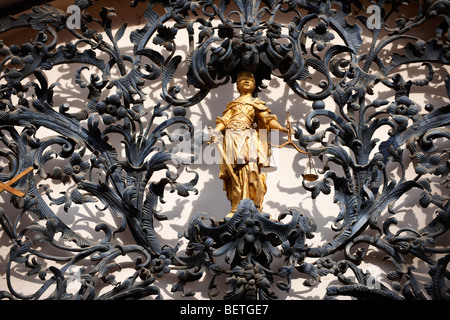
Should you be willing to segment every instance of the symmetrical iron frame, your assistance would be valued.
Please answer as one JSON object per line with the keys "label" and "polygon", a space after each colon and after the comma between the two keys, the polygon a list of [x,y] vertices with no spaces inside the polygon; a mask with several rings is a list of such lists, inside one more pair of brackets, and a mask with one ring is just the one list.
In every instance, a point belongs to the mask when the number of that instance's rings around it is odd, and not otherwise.
{"label": "symmetrical iron frame", "polygon": [[[81,13],[79,28],[67,28],[71,14],[45,4],[15,17],[5,16],[0,19],[0,32],[28,26],[37,32],[36,39],[20,45],[0,43],[1,68],[0,81],[0,155],[4,161],[0,181],[6,183],[31,166],[35,170],[11,186],[25,193],[24,197],[8,195],[15,210],[0,208],[0,224],[11,245],[6,266],[7,288],[1,285],[0,298],[19,299],[135,299],[151,296],[161,300],[159,281],[174,272],[179,276],[172,288],[178,297],[195,295],[188,285],[209,273],[211,280],[207,289],[210,299],[281,299],[290,294],[292,278],[311,277],[304,285],[314,286],[323,275],[334,275],[341,284],[329,284],[324,298],[350,296],[360,299],[449,299],[448,281],[450,209],[448,193],[449,179],[450,106],[419,105],[409,94],[419,86],[429,86],[435,75],[435,66],[449,66],[450,1],[383,1],[369,2],[328,0],[223,0],[219,1],[199,0],[132,1],[131,6],[143,11],[146,25],[131,32],[132,54],[122,52],[120,42],[128,25],[113,32],[114,9],[103,6],[97,19],[92,13],[92,0],[76,0]],[[320,180],[301,183],[314,199],[334,190],[336,207],[334,237],[323,246],[307,246],[317,228],[314,217],[298,209],[284,210],[275,221],[260,213],[251,200],[243,200],[233,218],[219,221],[207,214],[199,214],[191,220],[183,235],[189,243],[184,249],[162,243],[154,226],[154,220],[168,219],[156,209],[168,186],[182,198],[201,191],[194,189],[199,175],[188,167],[201,147],[204,137],[196,135],[186,109],[200,102],[213,90],[236,80],[237,73],[244,69],[254,72],[260,91],[266,81],[275,77],[285,82],[295,94],[312,103],[313,107],[304,122],[295,125],[295,142],[323,163]],[[98,224],[94,232],[104,232],[103,240],[93,242],[73,231],[48,203],[66,209],[96,201],[122,219],[117,231],[105,223]],[[53,98],[55,83],[49,83],[43,72],[71,62],[83,65],[74,76],[77,84],[87,93],[85,106],[80,110],[67,103],[55,107]],[[422,207],[436,206],[436,215],[420,230],[400,225],[397,232],[390,231],[397,222],[395,201],[412,189],[420,190],[421,195],[417,202]],[[361,245],[377,248],[393,264],[386,276],[391,283],[391,289],[358,265],[366,258]],[[181,29],[188,33],[189,39],[188,67],[185,85],[195,89],[192,97],[179,98],[180,87],[170,85],[182,61],[175,44]],[[19,267],[27,271],[28,278],[43,283],[35,292],[27,294],[16,291],[11,272]],[[182,159],[169,143],[180,138],[171,128],[184,127],[193,142],[192,157]],[[117,258],[132,253],[137,254],[134,264],[135,272],[123,281],[116,281]],[[422,80],[405,80],[397,69],[403,65],[422,63],[429,73]],[[414,273],[413,261],[418,259],[429,265],[429,278],[423,288]],[[194,178],[184,184],[168,170],[168,162],[175,160]],[[148,102],[142,88],[150,83],[161,83],[161,101]],[[58,197],[54,196],[49,184],[58,182],[77,185]],[[320,78],[320,92],[310,92],[304,84],[312,73]],[[389,45],[402,40],[405,46],[385,59],[380,55]],[[393,94],[387,101],[373,96],[375,86],[388,88]],[[415,15],[397,18],[395,27],[386,22],[405,7]],[[121,135],[125,156],[107,138],[112,134]],[[135,243],[124,244],[117,241],[124,229],[132,233]],[[434,34],[428,39],[421,39],[414,33],[418,28],[431,28]],[[58,32],[72,33],[74,41],[58,44]],[[46,163],[57,157],[65,162],[64,167],[45,168]],[[390,127],[388,139],[378,144],[377,135],[385,126]],[[406,173],[406,153],[417,175],[410,179]],[[372,42],[363,50],[363,28],[372,35]],[[448,72],[440,77],[450,98],[450,78]],[[58,255],[39,250],[44,242],[63,254]],[[67,288],[76,277],[80,286],[76,293],[69,293]],[[83,80],[80,72],[93,69],[89,83]],[[215,281],[223,278],[229,288],[225,293]],[[45,128],[56,135],[43,138],[37,133]],[[166,177],[155,180],[155,173],[167,169]],[[337,106],[327,106],[323,100],[331,96]],[[385,211],[392,213],[392,218],[379,221]],[[344,253],[344,258],[336,262],[334,254]],[[329,118],[328,124],[321,124],[319,118]],[[120,75],[111,74],[112,68],[118,68]],[[333,44],[337,35],[343,44]],[[391,176],[392,166],[400,173]],[[306,258],[316,258],[314,263],[305,262]],[[93,26],[102,26],[102,34]]]}

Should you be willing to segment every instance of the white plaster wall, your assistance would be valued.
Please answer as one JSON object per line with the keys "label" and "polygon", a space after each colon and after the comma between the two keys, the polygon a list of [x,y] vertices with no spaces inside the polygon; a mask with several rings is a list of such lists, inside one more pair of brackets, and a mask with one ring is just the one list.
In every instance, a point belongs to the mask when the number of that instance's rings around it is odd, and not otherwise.
{"label": "white plaster wall", "polygon": [[[265,198],[264,209],[274,217],[286,208],[295,207],[313,218],[317,224],[317,231],[314,238],[307,241],[310,246],[323,245],[332,239],[334,233],[331,228],[334,219],[339,211],[337,204],[333,203],[333,189],[330,195],[320,195],[316,200],[312,199],[310,193],[303,189],[301,175],[304,171],[307,163],[307,157],[290,147],[275,151],[276,171],[268,175],[268,191]],[[167,192],[165,196],[166,203],[160,205],[161,213],[168,215],[168,220],[155,223],[155,228],[159,235],[161,243],[173,245],[180,242],[181,251],[187,241],[178,237],[193,216],[200,212],[208,212],[219,220],[228,212],[230,206],[222,187],[222,180],[218,179],[218,165],[192,164],[189,169],[193,169],[201,176],[196,186],[199,191],[197,195],[193,194],[186,198],[179,197],[174,193]],[[274,78],[264,83],[269,87],[260,93],[259,97],[267,103],[282,124],[286,123],[286,110],[290,113],[291,124],[300,121],[303,128],[305,118],[311,109],[312,103],[297,96],[279,79]],[[93,203],[81,206],[73,205],[67,213],[61,208],[55,208],[60,218],[77,232],[95,241],[100,239],[102,235],[91,232],[96,224],[104,222],[117,227],[121,222],[109,211],[98,211]],[[194,124],[199,123],[204,132],[208,126],[214,126],[215,118],[221,114],[227,102],[239,96],[232,83],[211,91],[209,96],[197,105],[188,109],[187,115]],[[88,91],[79,87],[75,82],[74,73],[81,65],[64,65],[45,72],[50,84],[59,81],[60,85],[55,88],[55,109],[63,102],[69,102],[71,107],[82,106],[86,98]],[[141,2],[136,9],[129,9],[129,0],[109,2],[101,1],[87,11],[95,15],[103,5],[116,7],[117,18],[113,20],[116,28],[127,22],[128,28],[120,43],[121,49],[126,53],[132,53],[132,46],[129,40],[129,32],[145,22],[141,14],[145,7]],[[401,223],[398,227],[410,226],[414,228],[422,227],[434,217],[434,208],[423,209],[416,204],[419,191],[412,191],[397,202],[396,208],[400,213],[396,216]],[[410,98],[423,108],[426,103],[432,103],[437,107],[449,103],[443,84],[445,67],[436,66],[435,78],[430,86],[425,88],[414,87]],[[322,282],[312,287],[303,286],[306,277],[296,276],[288,299],[320,299],[324,296],[326,286],[331,282],[338,283],[333,276],[323,277]],[[5,265],[11,241],[0,229],[0,290],[6,290],[5,273]],[[392,266],[382,260],[383,254],[369,247],[367,268],[373,270],[379,267],[388,272]],[[6,44],[20,44],[35,37],[33,32],[18,30],[4,34],[3,39]],[[42,285],[37,281],[24,281],[23,270],[16,269],[15,289],[20,292],[31,292]],[[145,91],[148,95],[145,106],[151,113],[151,108],[160,102],[160,85],[146,82]],[[197,293],[194,299],[207,299],[206,291],[210,278],[207,274],[203,280],[189,286]],[[171,285],[177,281],[175,272],[164,277],[167,286],[161,288],[163,297],[167,299],[179,299],[170,292]],[[425,68],[417,64],[417,68],[403,68],[404,78],[424,78]],[[393,102],[392,92],[379,84],[375,88],[373,99],[386,99]],[[180,36],[184,31],[180,31],[177,41],[177,53],[185,58],[188,45]],[[131,263],[115,274],[119,282],[134,271]],[[127,230],[116,238],[118,243],[134,243],[131,236]],[[173,167],[173,171],[180,173],[179,181],[190,181],[193,175],[183,170]],[[9,210],[15,210],[7,202],[10,196],[4,192],[0,194],[0,203]],[[55,196],[59,192],[74,187],[73,183],[69,185],[51,185]],[[54,1],[52,5],[64,11],[72,1]],[[185,65],[173,83],[184,87],[183,73],[187,70]],[[62,31],[60,43],[70,41],[70,34]],[[426,276],[428,269],[421,261],[416,267]],[[361,50],[367,49],[371,43],[368,35],[364,35],[364,44]],[[111,141],[120,148],[120,141],[118,135],[110,135]],[[330,96],[325,101],[328,109],[334,108],[335,104]],[[415,177],[414,166],[408,165],[409,177]],[[387,129],[378,136],[382,141],[388,137]],[[63,166],[66,162],[56,159],[51,164]],[[96,69],[82,71],[86,78]],[[120,257],[119,261],[132,261],[132,257]],[[52,133],[40,129],[40,134],[44,136]],[[392,167],[392,175],[398,174],[398,168]],[[321,168],[320,160],[314,159],[317,168]],[[74,290],[78,288],[75,281],[69,288]],[[394,46],[387,49],[394,51],[402,49]],[[404,154],[405,161],[409,162],[409,154]],[[383,221],[390,213],[386,213],[379,221]],[[436,192],[449,193],[443,188]],[[307,262],[313,263],[315,259],[308,258]],[[85,159],[89,159],[89,153],[85,153]],[[339,260],[342,256],[337,255],[334,260]],[[222,293],[226,290],[226,286],[222,286]],[[189,87],[187,94],[193,93]],[[40,183],[52,183],[46,180]]]}

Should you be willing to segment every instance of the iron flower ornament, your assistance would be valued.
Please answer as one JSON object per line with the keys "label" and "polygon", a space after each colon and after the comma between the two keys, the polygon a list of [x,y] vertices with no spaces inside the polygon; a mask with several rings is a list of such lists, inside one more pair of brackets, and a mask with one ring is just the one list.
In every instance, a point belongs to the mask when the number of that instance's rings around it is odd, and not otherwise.
{"label": "iron flower ornament", "polygon": [[[131,6],[142,12],[144,24],[130,31],[131,53],[120,45],[129,24],[112,29],[112,23],[120,13],[109,7],[95,9],[96,1],[75,1],[81,10],[80,28],[68,28],[69,13],[46,4],[16,16],[4,16],[0,21],[0,32],[26,27],[36,36],[25,44],[0,43],[0,156],[3,161],[0,176],[3,189],[14,188],[21,193],[9,194],[0,208],[0,226],[11,246],[5,264],[7,282],[0,292],[1,299],[51,299],[108,300],[152,298],[162,299],[160,284],[174,273],[178,277],[171,289],[179,298],[196,295],[189,285],[208,274],[210,281],[206,289],[211,299],[283,299],[293,291],[292,280],[307,276],[305,286],[313,288],[323,277],[334,277],[338,282],[328,285],[324,299],[349,296],[359,299],[448,299],[448,261],[449,197],[439,191],[448,187],[450,106],[426,103],[410,93],[419,88],[431,88],[435,80],[450,98],[450,79],[448,71],[435,75],[436,68],[449,66],[449,0],[424,1],[413,11],[410,1],[379,1],[375,4],[356,1],[192,1],[132,1]],[[153,223],[172,218],[158,206],[163,205],[167,191],[187,200],[202,193],[196,186],[200,175],[190,167],[206,139],[197,135],[186,111],[226,84],[234,81],[241,70],[254,72],[258,95],[265,87],[264,82],[275,78],[285,82],[293,94],[312,107],[302,122],[292,125],[297,145],[322,165],[315,181],[299,181],[298,185],[315,200],[334,192],[335,212],[331,231],[334,236],[318,246],[309,243],[321,227],[309,213],[297,208],[286,209],[275,218],[262,214],[248,198],[241,201],[233,218],[218,220],[209,213],[195,213],[180,236],[187,242],[184,248],[164,243]],[[86,96],[80,109],[67,102],[55,106],[56,83],[50,83],[45,72],[71,63],[82,64],[72,78]],[[111,211],[119,222],[117,227],[101,222],[92,230],[95,237],[87,237],[74,230],[56,208],[79,208],[91,204],[100,212]],[[418,190],[417,209],[433,207],[436,211],[423,228],[414,229],[398,220],[397,201],[410,190]],[[367,246],[382,252],[391,266],[383,282],[360,264],[366,260]],[[18,265],[40,286],[31,293],[20,292],[15,285],[13,272]],[[427,74],[419,79],[404,79],[398,68],[421,63]],[[183,156],[170,142],[186,139],[193,141],[192,154]],[[411,260],[419,260],[430,268],[425,285],[415,272]],[[120,257],[127,257],[132,270],[123,280],[116,277]],[[155,83],[161,85],[160,100],[151,102],[143,87]],[[380,29],[369,24],[368,4],[378,8]],[[186,32],[190,41],[184,61],[176,41]],[[68,188],[56,197],[50,186],[58,182]],[[171,173],[168,165],[175,161],[185,170],[180,174]],[[135,242],[125,244],[117,240],[127,230]],[[173,86],[175,74],[184,71],[184,84]],[[424,40],[414,31],[425,27],[432,34]],[[58,42],[60,32],[70,33],[72,40],[65,43]],[[387,97],[375,96],[376,87],[390,91]],[[181,86],[193,88],[189,96],[180,97]],[[408,176],[406,158],[410,158],[415,176]],[[109,136],[119,135],[123,144],[118,148]],[[399,51],[386,53],[387,47],[400,42]],[[380,142],[378,132],[388,127],[388,136]],[[363,30],[371,35],[369,44],[364,47]],[[405,14],[392,23],[391,17],[406,8]],[[34,173],[14,179],[30,167]],[[40,133],[45,128],[54,134],[43,138]],[[229,287],[221,291],[219,278]],[[314,92],[308,82],[320,88]],[[324,102],[333,99],[333,108]]]}

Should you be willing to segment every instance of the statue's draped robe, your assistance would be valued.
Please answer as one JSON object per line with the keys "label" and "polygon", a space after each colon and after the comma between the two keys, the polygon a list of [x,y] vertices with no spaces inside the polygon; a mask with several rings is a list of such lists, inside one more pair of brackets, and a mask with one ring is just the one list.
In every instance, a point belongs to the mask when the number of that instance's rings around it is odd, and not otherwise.
{"label": "statue's draped robe", "polygon": [[[224,183],[224,189],[231,204],[231,212],[235,212],[239,202],[243,199],[252,199],[259,210],[263,209],[263,199],[267,189],[266,180],[267,178],[266,173],[260,171],[262,167],[266,167],[270,165],[270,150],[267,142],[268,132],[270,131],[269,124],[272,120],[277,121],[277,117],[271,113],[270,109],[264,105],[266,103],[256,98],[251,100],[243,101],[235,100],[227,104],[222,116],[216,119],[216,123],[222,123],[225,127],[225,137],[223,143],[224,157],[220,165],[220,177]],[[233,173],[237,178],[238,182],[231,178]],[[234,173],[229,172],[231,167]]]}

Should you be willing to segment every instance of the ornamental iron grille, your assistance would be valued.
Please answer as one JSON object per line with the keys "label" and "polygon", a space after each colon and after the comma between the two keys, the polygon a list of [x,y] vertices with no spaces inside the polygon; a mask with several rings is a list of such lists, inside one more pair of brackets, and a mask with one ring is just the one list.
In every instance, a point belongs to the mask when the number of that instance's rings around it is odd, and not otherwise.
{"label": "ornamental iron grille", "polygon": [[[114,30],[111,25],[120,12],[90,0],[78,0],[69,12],[44,4],[14,16],[2,16],[0,22],[2,34],[27,28],[36,38],[22,44],[0,43],[1,66],[0,91],[1,184],[3,201],[0,215],[3,243],[6,238],[10,249],[2,268],[5,278],[0,294],[3,299],[162,299],[160,284],[171,280],[174,297],[193,297],[200,281],[207,273],[209,282],[204,288],[210,299],[285,299],[292,291],[292,281],[306,278],[305,287],[313,291],[323,277],[334,277],[322,298],[333,299],[348,296],[360,299],[449,299],[448,281],[450,210],[448,192],[450,163],[449,144],[450,105],[420,104],[410,94],[421,87],[433,92],[437,78],[447,101],[450,94],[449,1],[358,1],[246,0],[196,1],[190,0],[132,1],[130,6],[142,16],[143,25],[131,31],[127,23]],[[302,121],[293,124],[295,145],[310,152],[320,176],[316,181],[298,180],[298,186],[315,200],[334,192],[334,224],[324,246],[308,245],[320,227],[307,211],[290,207],[271,219],[257,210],[251,199],[242,200],[233,218],[220,220],[207,213],[194,214],[180,235],[187,243],[184,249],[161,238],[154,223],[171,218],[164,210],[164,194],[169,190],[182,199],[203,193],[195,188],[200,175],[192,165],[208,138],[195,131],[187,111],[226,84],[234,83],[240,70],[253,72],[259,93],[274,78],[284,81],[294,95],[313,107]],[[95,241],[74,230],[61,215],[60,207],[67,213],[92,203],[99,212],[112,212],[120,222],[117,228],[102,222],[92,232],[103,235]],[[85,97],[82,109],[75,108],[68,102],[54,105],[56,84],[48,80],[46,71],[69,64],[82,65],[72,77]],[[398,220],[397,200],[411,190],[419,190],[414,215],[427,215],[424,228],[414,229]],[[369,247],[382,253],[378,260],[390,263],[382,279],[361,266]],[[192,144],[191,154],[184,158],[171,143],[187,138],[173,128],[183,128]],[[398,72],[400,67],[419,65],[427,71],[420,80],[407,79]],[[144,89],[155,84],[160,85],[159,101],[150,101]],[[17,289],[17,281],[39,283],[32,293]],[[189,46],[184,59],[177,46],[179,37],[187,36]],[[427,278],[414,274],[419,261],[428,268]],[[127,31],[133,48],[125,52],[120,43]],[[119,281],[115,275],[132,264],[130,276]],[[176,160],[183,173],[174,175],[167,167]],[[64,185],[67,190],[56,196],[52,190],[54,184]],[[174,76],[183,72],[184,85],[173,85]],[[377,135],[383,128],[390,128],[385,140],[377,141]],[[119,241],[125,232],[131,232],[134,243]],[[389,92],[385,100],[373,92],[381,87]],[[431,37],[422,39],[416,30],[426,30]],[[72,39],[62,45],[58,38],[61,34]],[[188,87],[190,96],[180,98],[180,92]],[[363,42],[362,32],[370,34],[370,43]],[[112,136],[120,136],[121,146],[114,145]],[[398,51],[385,54],[398,41]],[[132,256],[125,264],[118,258]],[[408,167],[415,172],[411,178],[407,173]],[[317,93],[309,85],[316,81]],[[48,167],[57,158],[60,164]],[[330,97],[335,105],[324,103]],[[76,291],[67,290],[76,283]],[[24,273],[17,280],[18,269]]]}

